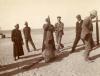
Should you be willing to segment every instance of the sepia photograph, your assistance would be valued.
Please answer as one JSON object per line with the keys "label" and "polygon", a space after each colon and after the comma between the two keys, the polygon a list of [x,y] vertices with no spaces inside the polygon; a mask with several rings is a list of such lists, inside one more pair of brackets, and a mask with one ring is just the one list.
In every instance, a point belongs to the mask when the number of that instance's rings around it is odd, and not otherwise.
{"label": "sepia photograph", "polygon": [[100,76],[100,30],[100,7],[100,0],[0,0],[0,76]]}

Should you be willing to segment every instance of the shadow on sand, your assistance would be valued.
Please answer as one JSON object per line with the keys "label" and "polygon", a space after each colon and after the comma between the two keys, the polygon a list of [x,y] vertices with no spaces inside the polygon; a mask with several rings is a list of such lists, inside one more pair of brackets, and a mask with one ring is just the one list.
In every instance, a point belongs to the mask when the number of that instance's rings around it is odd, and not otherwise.
{"label": "shadow on sand", "polygon": [[98,54],[89,58],[92,60],[96,60],[94,59],[100,58],[100,54]]}
{"label": "shadow on sand", "polygon": [[[5,73],[0,74],[0,76],[10,76],[20,73],[24,74],[23,73],[33,69],[42,67],[47,66],[50,64],[54,63],[55,62],[60,62],[60,61],[64,59],[62,58],[68,57],[70,53],[68,52],[70,51],[65,51],[63,50],[67,50],[71,47],[66,47],[68,48],[63,49],[61,54],[60,54],[57,56],[56,57],[54,60],[49,63],[40,62],[44,59],[43,58],[42,56],[36,57],[38,58],[31,59],[16,63],[10,64],[5,66],[4,68],[0,69],[0,73],[2,71]],[[80,47],[76,49],[75,53],[78,52],[79,52],[84,49],[84,47]],[[94,56],[91,58],[95,59],[99,57],[100,57],[100,53],[99,55]],[[27,69],[24,69],[22,68],[26,66],[32,66]],[[5,72],[4,71],[12,69],[14,70],[7,72],[9,71]],[[33,56],[29,56],[27,57],[31,57]],[[25,58],[27,58],[26,56]],[[35,66],[34,64],[35,62]]]}
{"label": "shadow on sand", "polygon": [[[54,62],[58,62],[61,61],[65,57],[69,56],[69,52],[68,51],[63,51],[66,50],[70,48],[64,49],[61,54],[59,54],[58,56],[56,56],[56,58],[52,61],[50,63],[39,62],[38,64],[37,61],[41,60],[40,61],[43,60],[42,56],[39,56],[40,57],[34,58],[34,59],[25,60],[21,62],[17,62],[17,63],[9,64],[9,65],[5,65],[6,66],[0,69],[0,72],[4,72],[4,73],[0,74],[0,76],[12,76],[12,75],[15,75],[15,74],[22,73],[32,69],[35,69],[35,68],[40,68],[40,67],[46,66]],[[30,57],[36,56],[41,54],[37,54],[37,55],[30,55],[30,56],[27,56],[22,58],[29,58]],[[29,66],[32,65],[29,69],[23,69],[24,66]],[[78,52],[83,49],[83,47],[81,47],[77,49],[76,52]],[[9,72],[7,70],[11,70],[11,69],[14,69],[11,71]],[[36,65],[33,65],[34,63],[37,63]],[[4,71],[5,71],[5,72]]]}
{"label": "shadow on sand", "polygon": [[[100,57],[100,54],[98,54],[89,58],[92,60],[94,60]],[[96,48],[92,49],[95,50],[100,47],[100,43]]]}

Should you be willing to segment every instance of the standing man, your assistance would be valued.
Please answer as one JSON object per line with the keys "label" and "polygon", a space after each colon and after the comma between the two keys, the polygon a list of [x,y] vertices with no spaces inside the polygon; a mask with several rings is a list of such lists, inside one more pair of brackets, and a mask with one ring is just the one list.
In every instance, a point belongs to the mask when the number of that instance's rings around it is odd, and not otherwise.
{"label": "standing man", "polygon": [[26,44],[26,47],[29,53],[30,51],[28,43],[29,41],[34,49],[35,52],[36,50],[36,48],[33,42],[31,35],[31,29],[28,25],[28,22],[25,22],[25,26],[23,30],[24,35]]}
{"label": "standing man", "polygon": [[47,17],[45,21],[47,22],[43,25],[44,34],[43,37],[43,43],[42,47],[43,55],[45,62],[48,62],[52,60],[53,58],[54,60],[55,54],[55,49],[56,51],[55,45],[53,33],[54,33],[54,27],[51,23],[50,20],[49,16],[48,19]]}
{"label": "standing man", "polygon": [[20,58],[20,56],[24,55],[23,48],[23,41],[21,31],[19,29],[19,24],[17,24],[16,23],[15,28],[16,29],[12,30],[11,38],[13,43],[13,51],[15,60]]}
{"label": "standing man", "polygon": [[90,61],[89,55],[93,47],[95,46],[94,43],[92,35],[93,29],[92,19],[94,19],[97,15],[97,11],[95,10],[93,10],[90,12],[90,16],[85,19],[84,20],[82,26],[81,38],[84,40],[85,44],[85,51],[86,49],[85,54],[85,59],[86,61]]}
{"label": "standing man", "polygon": [[56,38],[57,48],[58,52],[60,48],[64,48],[64,45],[61,43],[62,37],[64,34],[64,25],[61,21],[61,17],[59,16],[58,15],[57,20],[58,21],[55,25],[55,32]]}
{"label": "standing man", "polygon": [[[70,53],[73,53],[74,52],[76,47],[78,43],[81,38],[82,25],[83,21],[81,18],[81,15],[77,15],[76,18],[77,19],[76,26],[76,35],[74,43],[72,49]],[[84,42],[83,41],[83,43],[84,43]]]}

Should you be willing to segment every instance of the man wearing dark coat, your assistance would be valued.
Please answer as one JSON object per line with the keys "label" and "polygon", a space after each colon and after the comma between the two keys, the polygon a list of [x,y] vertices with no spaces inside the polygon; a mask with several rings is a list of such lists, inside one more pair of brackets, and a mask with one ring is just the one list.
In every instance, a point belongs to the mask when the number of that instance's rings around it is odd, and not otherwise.
{"label": "man wearing dark coat", "polygon": [[43,25],[44,32],[43,39],[43,44],[42,48],[43,54],[45,61],[46,62],[50,61],[53,57],[54,59],[55,49],[56,51],[55,45],[53,33],[54,31],[54,27],[50,22],[49,16],[47,19],[46,17],[46,24]]}
{"label": "man wearing dark coat", "polygon": [[23,48],[23,41],[21,31],[19,29],[19,24],[17,24],[16,23],[15,28],[16,29],[12,30],[11,38],[13,43],[13,50],[15,61],[17,58],[17,56],[19,60],[20,56],[24,55]]}
{"label": "man wearing dark coat", "polygon": [[85,51],[86,49],[85,54],[85,60],[87,61],[91,61],[89,57],[89,55],[94,46],[95,46],[92,35],[93,29],[92,19],[93,19],[97,16],[97,12],[98,11],[94,10],[90,12],[90,16],[84,19],[82,26],[81,38],[84,40],[85,44]]}
{"label": "man wearing dark coat", "polygon": [[[76,16],[77,22],[76,22],[76,37],[75,37],[75,41],[74,41],[72,49],[70,53],[73,53],[75,51],[75,49],[80,39],[81,39],[82,23],[83,23],[83,20],[81,19],[81,15],[78,15]],[[82,40],[83,41],[83,40]],[[84,42],[83,43],[84,43]]]}
{"label": "man wearing dark coat", "polygon": [[65,46],[61,43],[62,37],[64,34],[64,24],[65,23],[61,22],[61,17],[59,15],[57,18],[58,21],[55,25],[55,33],[56,37],[57,49],[59,52],[59,49],[64,47]]}
{"label": "man wearing dark coat", "polygon": [[34,50],[36,50],[36,48],[31,36],[31,29],[28,25],[28,22],[25,22],[25,26],[23,30],[24,35],[26,44],[26,47],[28,51],[29,53],[30,51],[28,43],[30,42]]}

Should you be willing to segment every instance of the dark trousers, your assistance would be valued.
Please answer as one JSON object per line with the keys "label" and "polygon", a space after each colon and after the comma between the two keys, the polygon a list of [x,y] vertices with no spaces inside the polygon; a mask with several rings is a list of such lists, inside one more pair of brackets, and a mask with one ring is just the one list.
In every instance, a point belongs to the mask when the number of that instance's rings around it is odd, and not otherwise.
{"label": "dark trousers", "polygon": [[32,39],[31,37],[30,39],[26,39],[25,41],[26,43],[26,47],[28,51],[30,51],[28,43],[30,42],[32,46],[34,49],[35,51],[36,49],[35,45]]}
{"label": "dark trousers", "polygon": [[84,40],[85,44],[85,54],[84,52],[85,56],[85,60],[86,59],[88,58],[90,53],[92,49],[95,45],[93,39],[92,34],[87,34]]}
{"label": "dark trousers", "polygon": [[[80,36],[76,36],[76,37],[73,44],[72,51],[73,52],[74,52],[76,47],[78,43],[81,38]],[[83,39],[82,42],[84,43]]]}

